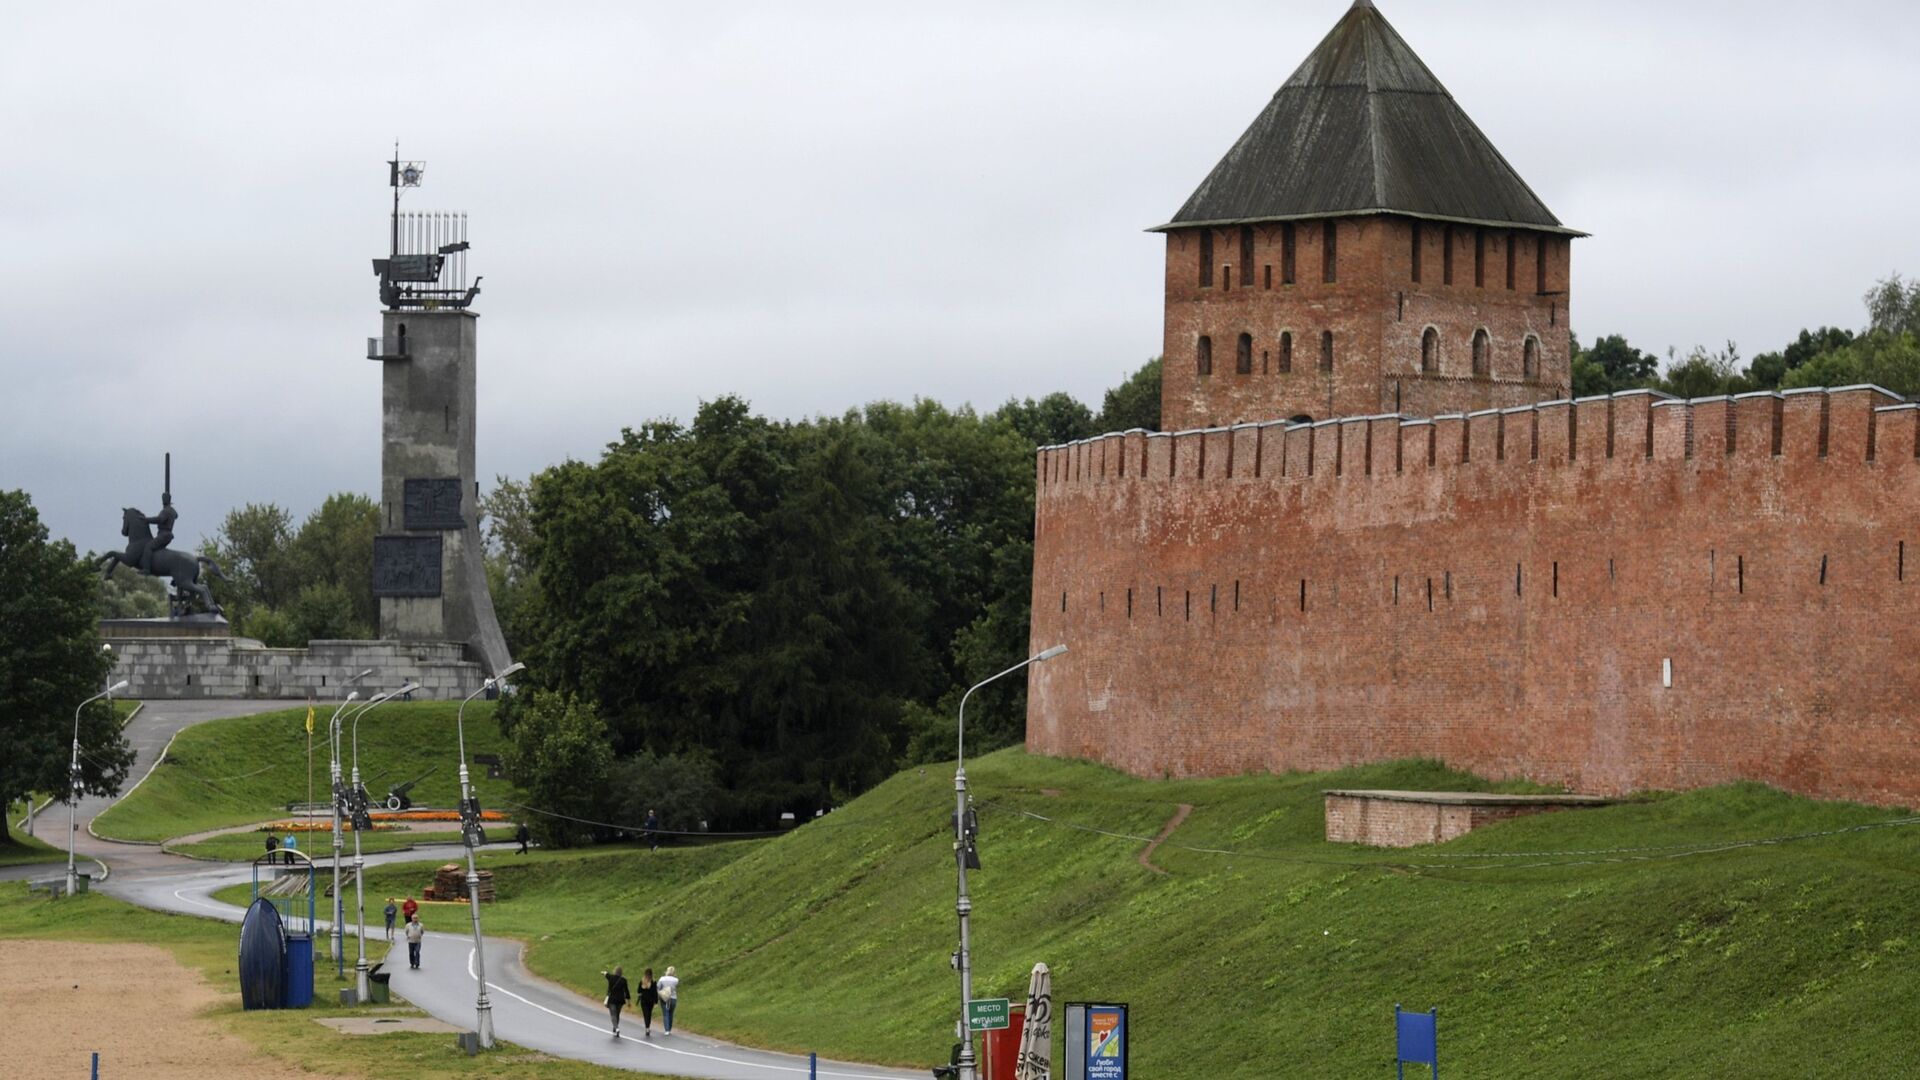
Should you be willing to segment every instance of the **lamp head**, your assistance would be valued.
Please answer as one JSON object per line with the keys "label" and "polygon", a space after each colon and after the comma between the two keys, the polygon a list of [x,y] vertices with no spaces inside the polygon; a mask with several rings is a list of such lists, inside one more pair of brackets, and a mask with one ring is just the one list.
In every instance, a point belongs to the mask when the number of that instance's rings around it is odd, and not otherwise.
{"label": "lamp head", "polygon": [[525,670],[526,665],[521,662],[514,662],[497,674],[494,678],[495,683],[503,682],[514,675]]}
{"label": "lamp head", "polygon": [[1033,659],[1037,662],[1045,661],[1059,656],[1068,652],[1068,647],[1064,644],[1059,644],[1045,650],[1036,655]]}
{"label": "lamp head", "polygon": [[128,680],[122,680],[109,687],[107,693],[110,694],[115,693],[126,688],[129,684]]}
{"label": "lamp head", "polygon": [[350,703],[358,699],[359,695],[358,691],[356,690],[350,692],[344,700],[345,703]]}

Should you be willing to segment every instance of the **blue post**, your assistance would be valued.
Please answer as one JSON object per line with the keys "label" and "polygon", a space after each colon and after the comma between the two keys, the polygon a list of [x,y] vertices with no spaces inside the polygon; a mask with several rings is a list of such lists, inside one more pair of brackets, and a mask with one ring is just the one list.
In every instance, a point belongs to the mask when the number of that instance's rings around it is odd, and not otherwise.
{"label": "blue post", "polygon": [[817,1053],[810,1052],[809,1059],[809,1080],[817,1080]]}
{"label": "blue post", "polygon": [[99,1080],[99,1052],[93,1052],[91,1056],[91,1080]]}

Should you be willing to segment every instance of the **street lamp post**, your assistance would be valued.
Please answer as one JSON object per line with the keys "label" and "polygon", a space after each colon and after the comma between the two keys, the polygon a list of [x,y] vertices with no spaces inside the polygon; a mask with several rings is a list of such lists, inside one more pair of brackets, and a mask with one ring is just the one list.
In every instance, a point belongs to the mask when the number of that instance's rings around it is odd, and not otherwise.
{"label": "street lamp post", "polygon": [[515,662],[485,682],[462,701],[457,717],[457,738],[459,747],[462,829],[467,865],[466,882],[472,921],[477,992],[476,1003],[476,1027],[479,1046],[487,1050],[494,1046],[494,1032],[485,974],[484,946],[481,925],[475,847],[484,836],[478,812],[477,801],[471,795],[469,772],[464,749],[464,708],[472,699],[524,669],[524,664]]}
{"label": "street lamp post", "polygon": [[340,859],[343,845],[341,812],[342,782],[338,739],[342,712],[359,697],[358,691],[352,691],[343,700],[329,719],[328,732],[330,755],[330,779],[333,851],[333,888],[332,925],[329,939],[332,958],[336,960],[336,976],[344,976],[344,958],[340,879]]}
{"label": "street lamp post", "polygon": [[77,835],[77,804],[81,796],[83,788],[79,763],[79,727],[81,715],[87,705],[127,687],[128,681],[122,680],[110,686],[104,691],[86,699],[76,708],[74,723],[70,769],[69,805],[70,809],[69,848],[66,876],[65,895],[72,896],[77,887],[75,843]]}
{"label": "street lamp post", "polygon": [[352,766],[349,796],[352,801],[354,846],[353,866],[356,892],[357,924],[356,1001],[363,1003],[370,999],[369,968],[365,946],[364,887],[363,880],[364,862],[361,844],[361,833],[368,820],[358,761],[357,728],[361,718],[377,706],[394,697],[403,696],[419,688],[418,684],[410,682],[395,691],[377,696],[352,713]]}
{"label": "street lamp post", "polygon": [[972,994],[969,925],[972,908],[967,885],[968,858],[973,852],[967,816],[969,799],[964,766],[964,716],[966,704],[972,693],[986,685],[1035,663],[1051,659],[1068,652],[1067,645],[1061,644],[1049,648],[974,685],[963,696],[959,709],[957,742],[955,836],[959,938],[957,965],[960,973],[962,1005],[958,1030],[961,1041],[961,1053],[957,1064],[957,1080],[976,1080],[976,1062],[968,1015]]}

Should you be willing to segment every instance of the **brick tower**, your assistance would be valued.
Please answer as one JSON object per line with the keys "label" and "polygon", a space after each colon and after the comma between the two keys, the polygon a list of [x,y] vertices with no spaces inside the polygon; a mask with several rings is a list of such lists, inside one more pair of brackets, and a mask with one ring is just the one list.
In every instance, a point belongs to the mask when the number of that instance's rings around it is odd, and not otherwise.
{"label": "brick tower", "polygon": [[1561,225],[1369,0],[1358,0],[1297,70],[1161,232],[1167,236],[1162,424],[1168,431],[1260,420],[1397,413],[1420,416],[1517,406],[1566,396],[1570,385],[1568,320],[1571,238],[1586,235]]}

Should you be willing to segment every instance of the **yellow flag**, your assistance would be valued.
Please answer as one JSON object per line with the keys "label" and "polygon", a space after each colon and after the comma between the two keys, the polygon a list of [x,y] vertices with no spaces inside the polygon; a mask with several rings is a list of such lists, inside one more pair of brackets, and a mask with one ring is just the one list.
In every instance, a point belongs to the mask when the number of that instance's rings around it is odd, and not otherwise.
{"label": "yellow flag", "polygon": [[311,736],[314,730],[315,712],[314,707],[310,704],[306,718],[305,726],[307,734]]}

